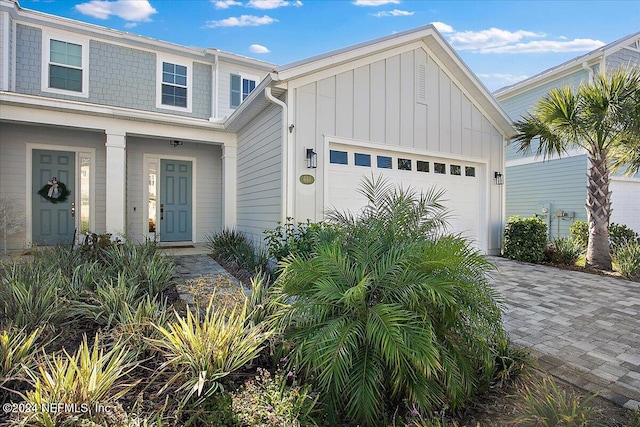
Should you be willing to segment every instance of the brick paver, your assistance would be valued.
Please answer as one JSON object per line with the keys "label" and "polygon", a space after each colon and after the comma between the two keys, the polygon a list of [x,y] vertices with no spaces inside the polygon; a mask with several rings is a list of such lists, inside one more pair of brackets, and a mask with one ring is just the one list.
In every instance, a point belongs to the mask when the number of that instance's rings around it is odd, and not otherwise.
{"label": "brick paver", "polygon": [[513,261],[501,258],[492,258],[499,269],[491,274],[493,286],[504,295],[506,305],[504,316],[505,327],[515,343],[532,348],[539,358],[539,363],[544,370],[570,383],[606,398],[628,408],[637,409],[640,405],[640,283],[614,278]]}

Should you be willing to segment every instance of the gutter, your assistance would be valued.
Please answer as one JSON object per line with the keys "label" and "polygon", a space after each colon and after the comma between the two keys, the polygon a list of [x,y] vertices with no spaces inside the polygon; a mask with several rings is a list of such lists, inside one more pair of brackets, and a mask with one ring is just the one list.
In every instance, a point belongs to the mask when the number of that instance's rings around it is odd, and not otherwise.
{"label": "gutter", "polygon": [[289,211],[290,207],[288,201],[288,166],[289,140],[287,130],[288,107],[286,103],[273,96],[271,91],[271,87],[267,86],[264,90],[265,98],[274,104],[282,108],[281,141],[281,157],[282,161],[281,180],[282,185],[281,188],[282,214],[282,221],[284,224],[290,215]]}

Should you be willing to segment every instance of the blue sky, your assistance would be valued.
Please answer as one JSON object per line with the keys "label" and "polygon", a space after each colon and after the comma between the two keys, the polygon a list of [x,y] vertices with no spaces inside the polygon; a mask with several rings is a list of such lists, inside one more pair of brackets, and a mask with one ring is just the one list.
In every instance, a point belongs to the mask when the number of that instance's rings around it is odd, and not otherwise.
{"label": "blue sky", "polygon": [[490,90],[511,84],[632,33],[640,31],[640,0],[610,1],[470,1],[360,0],[152,0],[21,0],[22,7],[188,46],[215,48],[268,61],[279,65],[393,33],[433,23]]}

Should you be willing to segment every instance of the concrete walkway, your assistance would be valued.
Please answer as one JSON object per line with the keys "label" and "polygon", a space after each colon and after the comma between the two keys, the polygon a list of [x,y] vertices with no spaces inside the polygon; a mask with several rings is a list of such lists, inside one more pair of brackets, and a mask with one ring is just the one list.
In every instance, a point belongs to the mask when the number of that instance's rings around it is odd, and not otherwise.
{"label": "concrete walkway", "polygon": [[507,307],[504,315],[505,327],[515,343],[532,348],[543,370],[570,383],[606,398],[622,406],[632,409],[640,408],[640,283],[614,278],[513,261],[495,257],[491,259],[497,266],[499,271],[492,273],[492,282],[495,288],[503,294]]}

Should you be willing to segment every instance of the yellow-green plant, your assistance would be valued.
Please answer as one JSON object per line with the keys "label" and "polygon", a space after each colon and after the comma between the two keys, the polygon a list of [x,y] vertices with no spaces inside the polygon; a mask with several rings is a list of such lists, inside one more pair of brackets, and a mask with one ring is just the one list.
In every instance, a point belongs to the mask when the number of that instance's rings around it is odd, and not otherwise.
{"label": "yellow-green plant", "polygon": [[[95,409],[97,404],[105,408],[116,408],[115,403],[137,383],[127,381],[127,374],[138,365],[132,360],[134,355],[125,345],[114,343],[109,351],[104,350],[99,335],[96,336],[92,347],[85,337],[75,354],[71,355],[65,350],[60,354],[52,356],[45,354],[35,370],[27,367],[26,371],[33,387],[24,397],[26,402],[34,405],[35,412],[24,414],[27,425],[48,426],[57,426],[69,419],[82,418],[90,419],[105,416]],[[61,403],[70,405],[69,412],[48,410],[49,405]]]}
{"label": "yellow-green plant", "polygon": [[523,402],[520,406],[520,415],[517,420],[518,425],[530,427],[587,427],[600,425],[595,420],[596,410],[589,404],[596,395],[591,395],[583,399],[560,389],[552,378],[548,377],[540,381],[527,386],[523,390]]}
{"label": "yellow-green plant", "polygon": [[188,308],[184,317],[176,313],[176,320],[165,326],[153,324],[162,335],[160,339],[149,340],[163,355],[165,359],[162,369],[169,369],[174,373],[162,391],[166,391],[173,384],[177,385],[176,395],[181,396],[180,407],[184,407],[195,395],[197,404],[222,388],[220,380],[253,360],[260,352],[266,339],[270,336],[271,332],[262,325],[246,326],[247,308],[246,302],[240,309],[235,309],[230,312],[215,310],[210,302],[203,317],[200,313],[200,309],[196,307],[195,314]]}
{"label": "yellow-green plant", "polygon": [[12,379],[19,369],[22,363],[30,365],[33,359],[32,347],[38,336],[39,328],[28,334],[25,329],[17,329],[12,327],[8,327],[0,332],[0,386]]}

